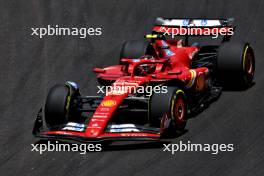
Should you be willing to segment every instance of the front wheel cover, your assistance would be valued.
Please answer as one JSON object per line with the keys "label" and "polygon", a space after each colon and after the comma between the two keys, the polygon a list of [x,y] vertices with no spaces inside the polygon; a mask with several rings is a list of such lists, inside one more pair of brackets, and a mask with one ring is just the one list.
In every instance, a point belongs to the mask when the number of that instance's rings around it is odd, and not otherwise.
{"label": "front wheel cover", "polygon": [[187,105],[186,96],[183,90],[179,89],[176,89],[171,101],[171,111],[170,111],[172,122],[173,127],[177,130],[182,130],[185,128],[187,121]]}

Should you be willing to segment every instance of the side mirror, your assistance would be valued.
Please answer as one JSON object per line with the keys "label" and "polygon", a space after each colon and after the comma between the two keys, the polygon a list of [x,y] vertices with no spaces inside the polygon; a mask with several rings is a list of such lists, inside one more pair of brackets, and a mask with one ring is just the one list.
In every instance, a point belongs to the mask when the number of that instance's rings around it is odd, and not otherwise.
{"label": "side mirror", "polygon": [[105,73],[105,70],[100,68],[95,68],[92,70],[96,73]]}

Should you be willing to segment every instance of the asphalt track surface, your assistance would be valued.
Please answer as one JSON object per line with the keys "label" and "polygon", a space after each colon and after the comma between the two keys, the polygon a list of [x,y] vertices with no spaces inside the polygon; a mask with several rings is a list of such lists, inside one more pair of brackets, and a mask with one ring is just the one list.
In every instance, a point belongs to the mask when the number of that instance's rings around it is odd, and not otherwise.
{"label": "asphalt track surface", "polygon": [[[68,1],[8,1],[0,1],[0,65],[1,93],[0,110],[1,114],[0,131],[0,175],[6,176],[21,175],[76,175],[80,176],[95,175],[180,175],[203,176],[207,175],[222,176],[246,176],[250,175],[259,176],[264,175],[264,126],[263,113],[264,97],[263,93],[264,85],[264,58],[263,53],[264,39],[263,35],[264,27],[264,4],[263,0],[229,1],[187,0],[155,1],[137,0],[126,1],[122,0],[114,1],[101,0],[93,1],[84,0]],[[37,141],[31,134],[35,116],[45,97],[49,88],[56,83],[62,83],[67,80],[73,80],[79,83],[83,94],[92,95],[96,93],[96,80],[91,68],[98,66],[105,66],[117,63],[121,45],[124,41],[132,39],[142,39],[143,35],[150,31],[153,22],[156,16],[175,17],[234,17],[238,28],[235,40],[249,41],[255,49],[256,61],[256,67],[255,85],[246,91],[227,91],[223,93],[220,99],[196,117],[190,120],[187,126],[188,132],[178,138],[172,139],[170,143],[177,143],[181,140],[199,144],[210,143],[233,143],[235,147],[235,152],[224,152],[214,155],[207,152],[178,152],[173,155],[167,152],[162,152],[162,145],[156,144],[133,144],[127,145],[117,144],[102,152],[92,152],[82,156],[77,152],[47,152],[42,155],[36,152],[31,152],[31,144]],[[46,37],[42,39],[31,35],[30,27],[41,27],[49,24],[73,27],[103,27],[103,35],[84,39],[69,36],[61,37]]]}

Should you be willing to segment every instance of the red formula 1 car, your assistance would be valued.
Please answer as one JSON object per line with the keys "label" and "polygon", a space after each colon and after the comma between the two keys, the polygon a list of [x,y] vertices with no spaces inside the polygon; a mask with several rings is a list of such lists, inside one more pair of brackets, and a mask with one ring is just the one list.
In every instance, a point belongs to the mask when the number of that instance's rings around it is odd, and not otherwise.
{"label": "red formula 1 car", "polygon": [[[119,64],[103,68],[95,68],[94,71],[97,75],[98,81],[101,85],[100,90],[107,94],[103,96],[81,96],[78,85],[69,81],[62,85],[56,85],[50,89],[45,103],[44,112],[40,111],[35,122],[33,133],[36,137],[51,139],[71,139],[79,141],[124,140],[155,140],[168,134],[172,134],[183,130],[189,117],[201,110],[220,95],[223,87],[234,88],[246,88],[252,85],[255,67],[255,61],[253,49],[248,43],[235,43],[231,41],[229,33],[233,27],[229,19],[212,19],[208,20],[196,19],[166,19],[158,18],[151,34],[145,36],[150,41],[128,41],[123,44]],[[222,32],[224,35],[219,45],[201,45],[197,43],[190,43],[188,34],[176,38],[176,31],[187,29],[199,31],[195,34],[201,36],[207,34],[212,35]]]}

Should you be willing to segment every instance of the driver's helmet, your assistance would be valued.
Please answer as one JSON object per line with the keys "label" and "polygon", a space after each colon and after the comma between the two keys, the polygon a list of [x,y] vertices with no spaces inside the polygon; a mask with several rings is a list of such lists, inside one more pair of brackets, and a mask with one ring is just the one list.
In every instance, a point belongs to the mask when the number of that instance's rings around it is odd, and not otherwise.
{"label": "driver's helmet", "polygon": [[[142,72],[146,74],[148,74],[154,72],[156,68],[156,64],[152,63],[154,64],[142,64],[138,66],[137,67],[138,72],[142,73]],[[148,60],[155,59],[154,57],[150,56],[144,56],[140,59]]]}

